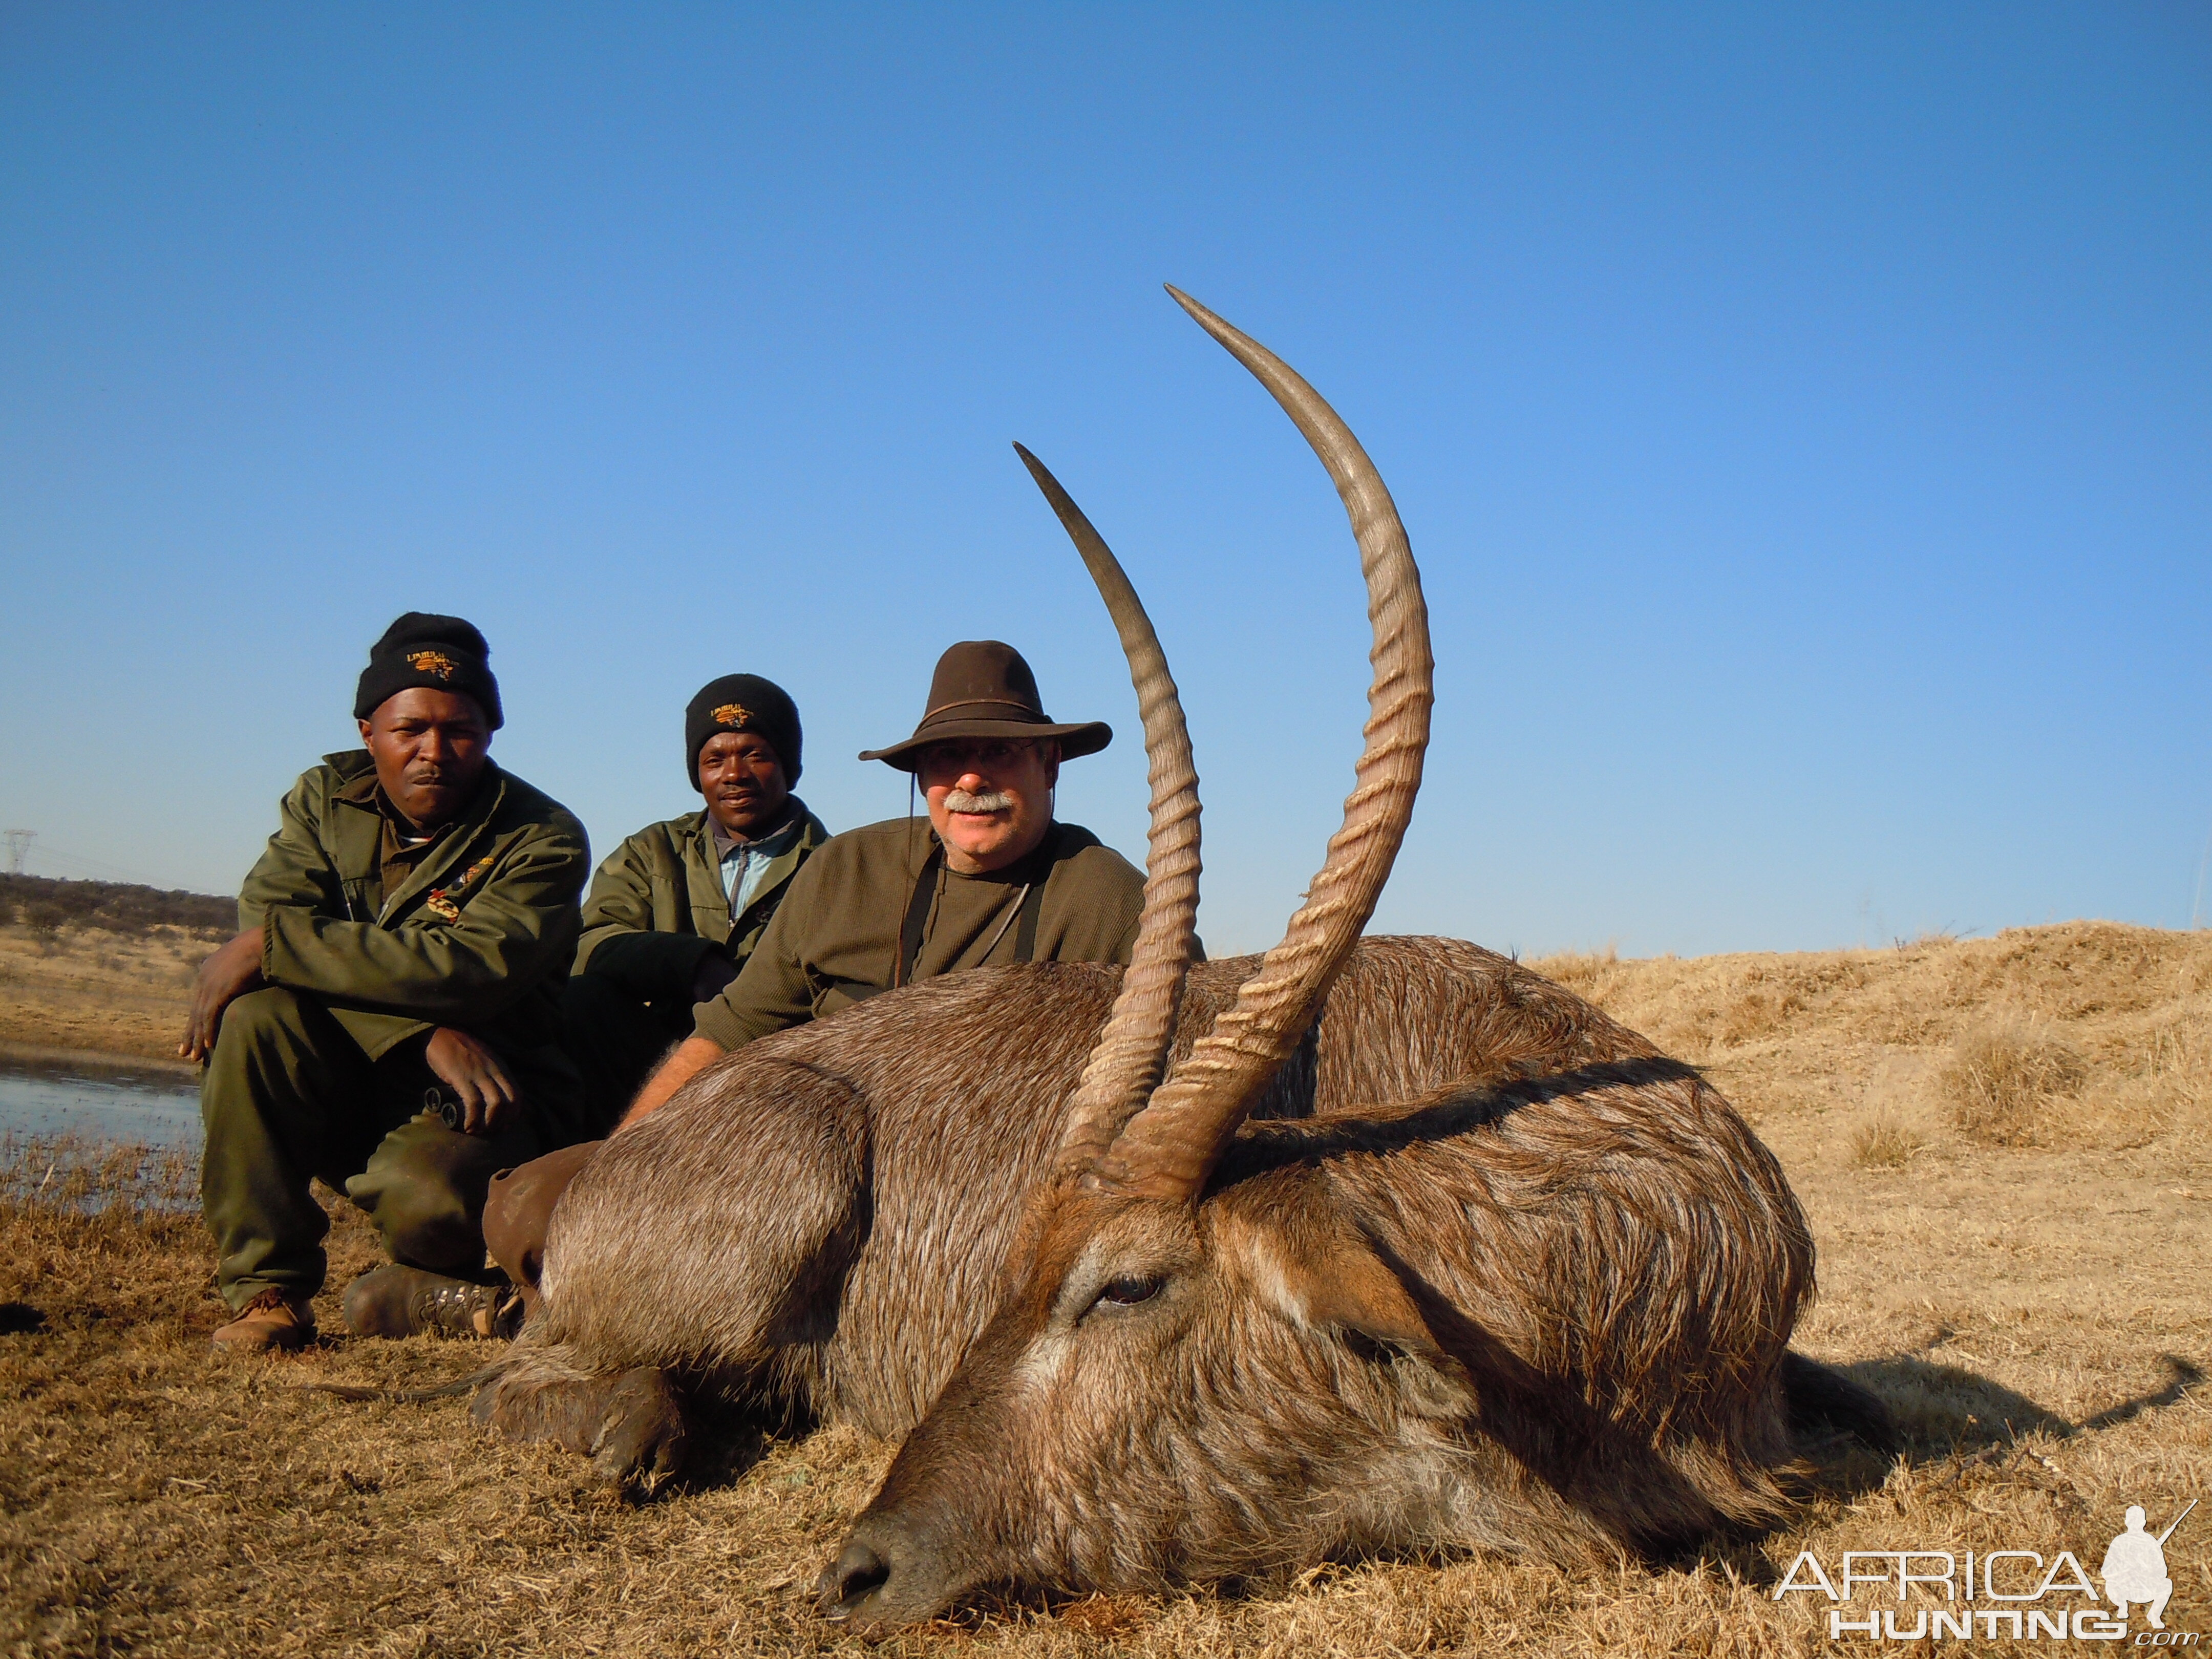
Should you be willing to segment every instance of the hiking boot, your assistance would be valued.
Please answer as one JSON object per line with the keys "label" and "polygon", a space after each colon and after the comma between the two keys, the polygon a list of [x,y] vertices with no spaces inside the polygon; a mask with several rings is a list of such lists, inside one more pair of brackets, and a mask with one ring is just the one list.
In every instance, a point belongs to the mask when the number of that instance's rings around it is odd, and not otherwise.
{"label": "hiking boot", "polygon": [[316,1330],[313,1315],[307,1298],[295,1298],[274,1285],[264,1287],[227,1322],[212,1333],[211,1342],[216,1350],[241,1355],[295,1350],[315,1340]]}
{"label": "hiking boot", "polygon": [[389,1264],[364,1273],[349,1286],[343,1299],[348,1325],[356,1335],[396,1338],[426,1333],[468,1339],[512,1339],[523,1323],[520,1294],[511,1285],[487,1286],[398,1264]]}

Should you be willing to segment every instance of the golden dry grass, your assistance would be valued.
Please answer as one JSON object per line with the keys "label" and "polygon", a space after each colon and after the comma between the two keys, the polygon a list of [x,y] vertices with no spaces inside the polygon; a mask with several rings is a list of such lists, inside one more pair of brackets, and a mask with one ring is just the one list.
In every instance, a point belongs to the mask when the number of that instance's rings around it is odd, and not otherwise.
{"label": "golden dry grass", "polygon": [[1934,1075],[1938,1092],[1949,1102],[1953,1124],[1969,1138],[1988,1145],[2004,1146],[2030,1145],[2044,1136],[2068,1099],[2078,1095],[2088,1074],[2082,1055],[2064,1038],[2031,1024],[2008,1024],[1961,1031]]}
{"label": "golden dry grass", "polygon": [[175,1049],[185,1025],[197,968],[222,936],[171,927],[153,927],[137,938],[71,924],[49,933],[19,926],[0,927],[0,1051],[70,1051],[181,1066]]}
{"label": "golden dry grass", "polygon": [[1927,1149],[1928,1142],[1913,1126],[1893,1110],[1882,1109],[1869,1114],[1852,1130],[1851,1145],[1856,1161],[1864,1166],[1878,1169],[1901,1169],[1906,1167],[1915,1155]]}
{"label": "golden dry grass", "polygon": [[[1661,1568],[1579,1578],[1497,1559],[1362,1563],[1236,1595],[1099,1599],[1052,1609],[996,1608],[902,1636],[879,1650],[894,1655],[1431,1654],[1809,1655],[1835,1652],[1814,1598],[1766,1593],[1798,1551],[1893,1548],[2072,1550],[2093,1569],[2130,1501],[2162,1521],[2212,1486],[2212,1326],[2206,1055],[2212,1051],[2212,937],[2081,924],[1892,951],[1632,962],[1574,957],[1538,964],[1712,1073],[1775,1147],[1814,1224],[1824,1291],[1798,1341],[1878,1389],[1914,1437],[1893,1467],[1844,1444],[1820,1448],[1802,1516],[1785,1531]],[[0,1182],[0,1302],[36,1308],[44,1324],[0,1335],[0,1651],[14,1654],[826,1653],[861,1648],[811,1616],[805,1589],[885,1466],[889,1450],[843,1429],[783,1438],[722,1425],[702,1479],[651,1504],[628,1505],[591,1488],[580,1460],[480,1437],[460,1401],[357,1406],[296,1389],[312,1379],[413,1386],[464,1374],[485,1352],[463,1345],[330,1343],[292,1359],[237,1364],[209,1356],[210,1260],[196,1218],[121,1204],[94,1215]],[[1965,1034],[2031,1024],[2081,1055],[2079,1089],[2050,1106],[2039,1144],[1992,1148],[1959,1130],[1939,1077]],[[2174,1630],[2212,1626],[2212,1527],[2202,1508],[2167,1545]],[[371,1239],[344,1205],[335,1203],[334,1283],[372,1261]],[[1862,1161],[1863,1133],[1885,1122],[1919,1145],[1900,1164]]]}

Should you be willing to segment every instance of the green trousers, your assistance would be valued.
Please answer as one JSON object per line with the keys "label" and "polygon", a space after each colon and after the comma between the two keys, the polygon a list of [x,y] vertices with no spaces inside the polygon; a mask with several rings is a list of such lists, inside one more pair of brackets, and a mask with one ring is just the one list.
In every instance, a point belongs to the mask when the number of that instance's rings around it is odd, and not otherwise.
{"label": "green trousers", "polygon": [[483,1271],[482,1209],[492,1175],[587,1137],[579,1078],[558,1048],[500,1056],[518,1085],[520,1109],[495,1134],[458,1133],[423,1109],[425,1090],[436,1080],[422,1057],[427,1037],[403,1042],[375,1061],[316,998],[272,987],[244,995],[228,1005],[202,1082],[204,1214],[218,1247],[217,1290],[234,1310],[269,1285],[306,1298],[323,1285],[328,1217],[309,1191],[313,1177],[342,1191],[374,1221],[392,1260],[443,1273],[470,1276]]}
{"label": "green trousers", "polygon": [[604,1136],[617,1122],[645,1080],[672,1046],[692,1034],[692,1006],[644,1002],[608,976],[586,972],[570,978],[562,990],[563,1043],[582,1080],[591,1135]]}

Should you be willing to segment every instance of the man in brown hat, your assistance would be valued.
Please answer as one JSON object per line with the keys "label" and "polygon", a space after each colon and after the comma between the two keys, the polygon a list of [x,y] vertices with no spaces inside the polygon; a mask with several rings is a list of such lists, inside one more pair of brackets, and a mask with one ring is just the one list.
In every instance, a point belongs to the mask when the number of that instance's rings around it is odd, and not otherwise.
{"label": "man in brown hat", "polygon": [[[1100,751],[1112,738],[1105,723],[1054,724],[1045,715],[1030,667],[1010,645],[991,641],[956,643],[939,660],[922,720],[907,740],[860,755],[915,774],[928,804],[928,831],[909,818],[889,820],[830,837],[795,874],[787,897],[736,980],[695,1011],[694,1030],[647,1082],[623,1122],[651,1113],[702,1068],[763,1036],[830,1014],[883,991],[962,969],[1031,961],[1128,962],[1142,906],[1143,874],[1088,830],[1053,818],[1053,793],[1061,761]],[[594,1148],[576,1146],[496,1179],[484,1218],[493,1256],[531,1294],[552,1204]]]}
{"label": "man in brown hat", "polygon": [[738,979],[695,1014],[694,1034],[646,1085],[629,1116],[649,1113],[703,1065],[768,1033],[825,1016],[884,990],[958,969],[1036,960],[1127,962],[1142,905],[1143,874],[1087,830],[1053,818],[1053,795],[1060,762],[1100,751],[1112,738],[1105,723],[1053,724],[1043,713],[1031,669],[1014,648],[995,641],[957,643],[939,659],[923,720],[907,740],[860,755],[915,774],[928,805],[929,834],[908,819],[893,819],[831,838],[795,880],[790,900]]}

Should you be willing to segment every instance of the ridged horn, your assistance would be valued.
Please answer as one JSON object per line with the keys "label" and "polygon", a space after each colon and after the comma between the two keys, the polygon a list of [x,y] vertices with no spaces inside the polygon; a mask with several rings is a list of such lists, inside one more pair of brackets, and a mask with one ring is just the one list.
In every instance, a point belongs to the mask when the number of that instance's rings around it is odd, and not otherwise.
{"label": "ridged horn", "polygon": [[1122,984],[1074,1095],[1058,1159],[1061,1172],[1077,1176],[1090,1167],[1159,1085],[1172,1040],[1193,949],[1199,890],[1200,810],[1192,750],[1178,692],[1154,629],[1133,586],[1105,541],[1050,471],[1024,445],[1013,446],[1070,537],[1093,578],[1117,631],[1127,662],[1142,720],[1152,793],[1145,897],[1137,936]]}
{"label": "ridged horn", "polygon": [[1368,587],[1373,674],[1364,745],[1340,830],[1285,935],[1213,1027],[1082,1179],[1088,1188],[1147,1198],[1194,1200],[1253,1101],[1301,1039],[1371,914],[1401,844],[1419,784],[1433,699],[1433,667],[1425,600],[1406,534],[1387,488],[1356,438],[1323,399],[1283,361],[1171,285],[1175,300],[1267,387],[1321,459],[1346,507]]}

